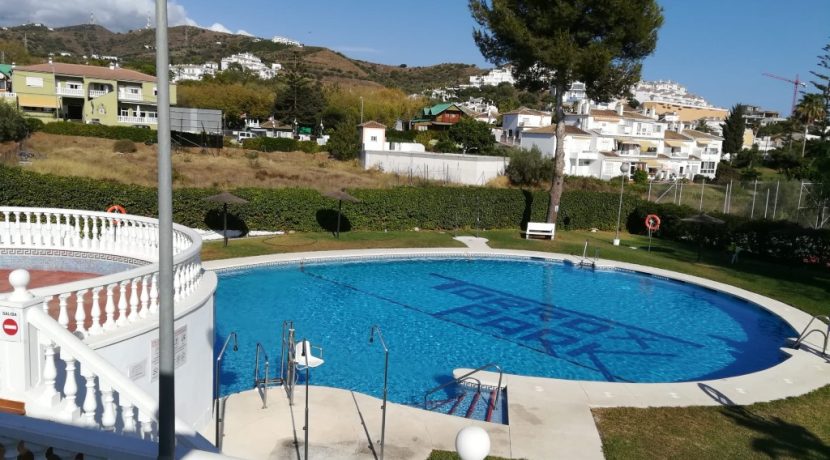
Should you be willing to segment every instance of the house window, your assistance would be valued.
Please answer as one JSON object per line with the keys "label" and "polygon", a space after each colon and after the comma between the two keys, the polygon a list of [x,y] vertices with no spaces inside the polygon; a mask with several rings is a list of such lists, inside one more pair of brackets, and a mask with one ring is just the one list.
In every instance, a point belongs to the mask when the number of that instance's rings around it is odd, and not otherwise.
{"label": "house window", "polygon": [[700,169],[701,174],[714,174],[715,172],[715,165],[716,163],[712,161],[713,162],[702,162],[701,165],[701,171]]}
{"label": "house window", "polygon": [[377,140],[377,136],[371,136],[370,140],[374,142],[378,141]]}
{"label": "house window", "polygon": [[43,82],[43,78],[37,77],[29,77],[27,76],[25,82],[26,80],[26,86],[31,87],[43,87],[44,83]]}
{"label": "house window", "polygon": [[67,81],[66,86],[69,89],[78,90],[82,90],[82,83],[74,82],[68,82]]}

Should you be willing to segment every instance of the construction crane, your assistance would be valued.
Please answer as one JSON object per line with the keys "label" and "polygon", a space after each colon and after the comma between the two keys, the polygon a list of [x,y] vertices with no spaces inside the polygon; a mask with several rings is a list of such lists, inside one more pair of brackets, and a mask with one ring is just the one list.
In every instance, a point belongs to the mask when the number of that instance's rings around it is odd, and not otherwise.
{"label": "construction crane", "polygon": [[793,94],[791,111],[791,115],[794,116],[796,108],[798,91],[799,91],[799,87],[806,87],[807,85],[799,79],[799,75],[797,73],[794,80],[776,75],[768,73],[763,73],[762,75],[772,78],[788,82],[793,84],[794,89]]}

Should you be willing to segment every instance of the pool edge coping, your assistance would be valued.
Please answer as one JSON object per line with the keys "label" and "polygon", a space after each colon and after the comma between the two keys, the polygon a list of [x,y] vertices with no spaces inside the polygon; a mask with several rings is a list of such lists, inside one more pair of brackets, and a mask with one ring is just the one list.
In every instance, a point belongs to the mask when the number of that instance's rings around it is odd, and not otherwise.
{"label": "pool edge coping", "polygon": [[[528,402],[532,401],[535,393],[552,392],[584,400],[591,407],[672,407],[733,404],[744,405],[802,395],[821,387],[830,384],[830,361],[804,349],[781,348],[782,352],[791,356],[779,364],[756,372],[721,379],[668,383],[628,383],[560,379],[504,373],[511,387],[507,406],[516,401],[516,393],[529,396]],[[206,270],[224,271],[303,262],[321,262],[341,260],[372,260],[435,256],[448,257],[497,256],[548,260],[579,265],[583,258],[559,253],[508,249],[431,248],[398,248],[384,249],[340,250],[274,254],[202,262]],[[747,290],[712,280],[669,270],[617,261],[598,259],[594,262],[594,269],[627,271],[692,284],[738,298],[758,306],[781,318],[797,332],[805,327],[811,316],[803,311],[779,301]],[[818,344],[808,341],[808,345],[818,349]]]}

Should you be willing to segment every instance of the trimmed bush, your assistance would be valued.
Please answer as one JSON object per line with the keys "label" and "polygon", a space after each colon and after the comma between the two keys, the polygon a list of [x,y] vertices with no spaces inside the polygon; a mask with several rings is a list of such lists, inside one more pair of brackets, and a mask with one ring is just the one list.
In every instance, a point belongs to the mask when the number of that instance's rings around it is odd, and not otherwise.
{"label": "trimmed bush", "polygon": [[31,118],[27,117],[25,120],[28,130],[29,134],[37,132],[42,130],[44,126],[44,122],[42,120],[35,118]]}
{"label": "trimmed bush", "polygon": [[299,150],[298,142],[294,139],[288,138],[279,138],[258,137],[250,139],[243,140],[243,147],[247,149],[256,150],[264,152],[280,151],[283,152],[291,152]]}
{"label": "trimmed bush", "polygon": [[13,141],[19,141],[25,138],[28,132],[27,124],[24,118],[18,110],[12,105],[4,102],[0,102],[0,142]]}
{"label": "trimmed bush", "polygon": [[84,124],[68,122],[53,122],[44,124],[42,131],[51,134],[106,138],[111,139],[127,139],[134,142],[149,143],[157,143],[157,132],[154,130],[141,128]]}
{"label": "trimmed bush", "polygon": [[[359,189],[349,191],[363,202],[344,204],[344,210],[355,230],[403,230],[419,227],[425,229],[473,228],[478,217],[480,228],[519,228],[526,221],[544,221],[549,198],[547,191],[535,191],[465,187],[398,187],[390,189]],[[76,209],[103,210],[113,203],[123,204],[130,213],[149,216],[157,215],[156,189],[89,179],[42,175],[17,168],[0,167],[0,201],[11,206],[71,207]],[[231,211],[247,224],[248,228],[260,230],[277,230],[318,231],[322,229],[316,219],[317,211],[336,209],[337,202],[309,189],[273,189],[241,188],[232,192],[250,201],[247,205],[231,206]],[[559,224],[566,228],[596,228],[612,230],[616,222],[618,194],[601,192],[567,191],[563,194]],[[174,221],[188,226],[205,228],[205,216],[210,212],[220,210],[221,206],[203,200],[218,191],[210,189],[183,188],[174,190]],[[627,213],[637,205],[636,198],[626,197],[623,209]]]}
{"label": "trimmed bush", "polygon": [[137,148],[134,142],[128,139],[120,139],[115,142],[113,146],[113,151],[117,153],[133,153],[137,151]]}

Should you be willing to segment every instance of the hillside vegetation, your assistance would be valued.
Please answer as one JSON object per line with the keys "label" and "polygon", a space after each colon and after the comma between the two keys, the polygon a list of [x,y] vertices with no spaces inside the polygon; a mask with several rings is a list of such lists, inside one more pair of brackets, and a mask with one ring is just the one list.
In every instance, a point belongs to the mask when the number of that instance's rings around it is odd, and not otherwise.
{"label": "hillside vegetation", "polygon": [[[297,47],[275,43],[267,39],[217,32],[190,26],[178,26],[169,28],[170,62],[174,64],[218,61],[223,57],[242,52],[252,52],[267,63],[278,62],[283,64],[292,59],[295,52],[307,64],[309,72],[326,84],[338,84],[344,86],[393,87],[409,93],[468,82],[468,76],[481,74],[482,70],[468,64],[443,64],[421,67],[392,66],[351,59],[342,54],[324,47],[311,46]],[[85,60],[81,56],[106,55],[119,57],[124,66],[151,73],[155,72],[154,29],[139,29],[121,33],[113,32],[99,25],[86,24],[52,29],[30,25],[0,29],[0,41],[20,45],[25,34],[29,53],[34,59],[44,61],[50,53],[54,53],[54,60],[79,63],[104,64],[100,62]],[[70,52],[73,56],[61,57],[59,52]]]}

